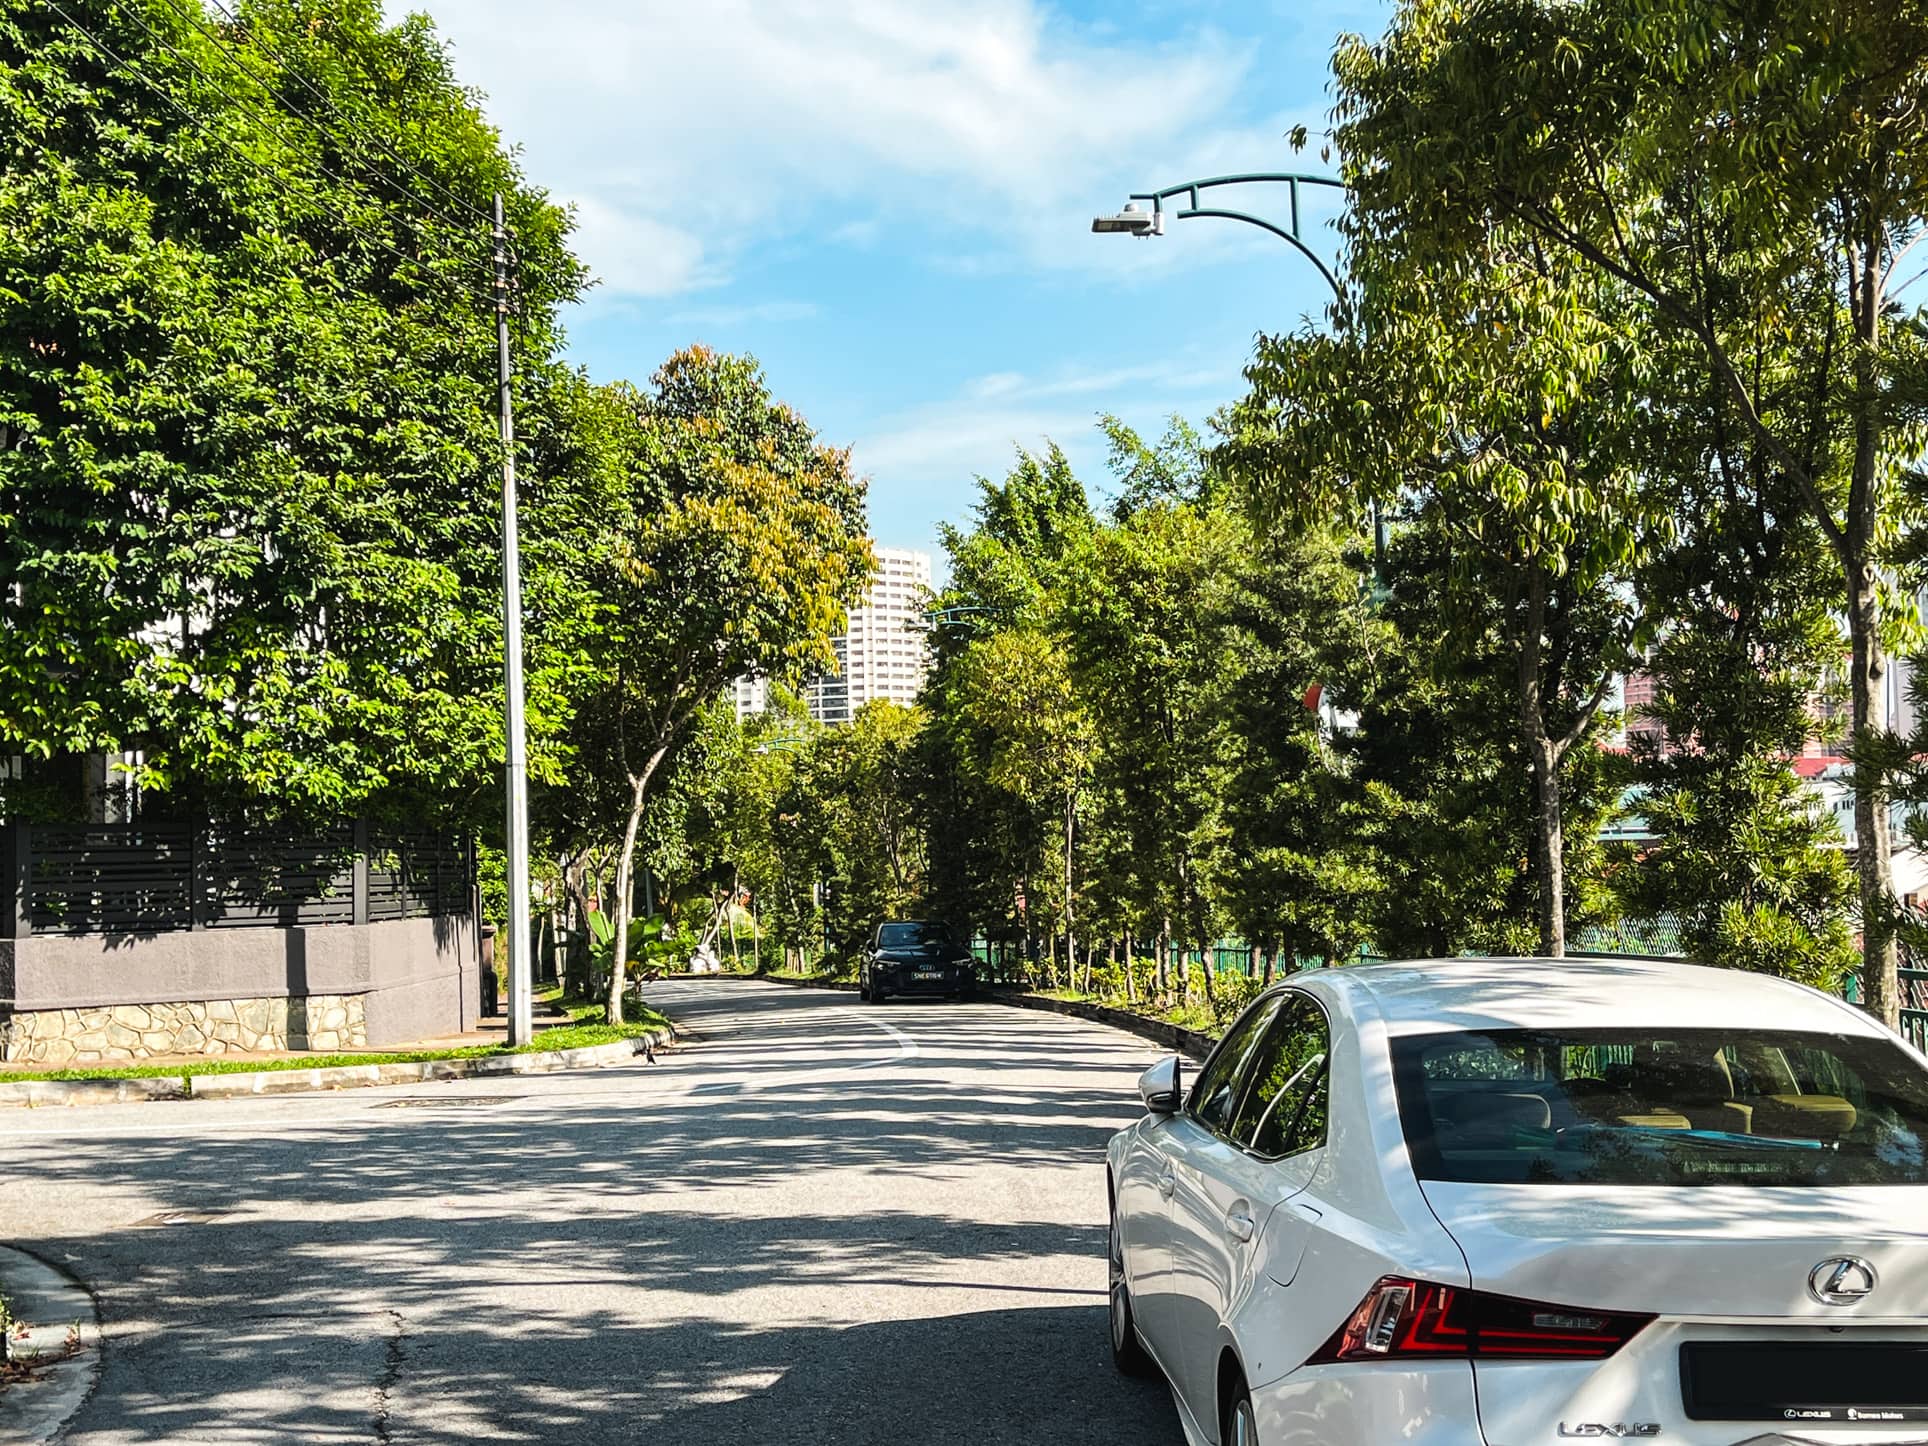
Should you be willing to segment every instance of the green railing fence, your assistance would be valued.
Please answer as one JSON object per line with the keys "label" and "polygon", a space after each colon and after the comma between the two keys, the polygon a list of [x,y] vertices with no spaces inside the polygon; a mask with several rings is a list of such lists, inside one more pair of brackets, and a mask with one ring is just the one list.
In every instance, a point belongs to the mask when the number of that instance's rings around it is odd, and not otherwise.
{"label": "green railing fence", "polygon": [[[1576,930],[1571,953],[1606,958],[1626,955],[1682,957],[1680,922],[1668,915],[1652,919],[1623,921],[1611,928],[1592,926]],[[1928,1052],[1928,959],[1905,948],[1901,979],[1901,1032],[1917,1048]],[[987,983],[1028,983],[1043,966],[1042,956],[1028,956],[1023,941],[975,938],[971,950],[983,968]],[[1228,938],[1215,941],[1204,950],[1183,951],[1191,964],[1202,964],[1208,953],[1214,970],[1253,976],[1259,969],[1257,950],[1243,940]],[[1276,972],[1320,967],[1325,961],[1314,956],[1275,959]],[[1142,962],[1154,958],[1154,945],[1140,940],[1133,951]],[[1850,979],[1845,992],[1849,1000],[1859,1000],[1858,980]],[[1378,957],[1362,947],[1355,962],[1374,962]]]}

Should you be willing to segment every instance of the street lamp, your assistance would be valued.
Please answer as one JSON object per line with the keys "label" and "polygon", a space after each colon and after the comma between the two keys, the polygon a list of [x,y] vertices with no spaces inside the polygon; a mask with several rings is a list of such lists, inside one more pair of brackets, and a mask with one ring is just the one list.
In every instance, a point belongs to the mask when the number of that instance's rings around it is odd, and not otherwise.
{"label": "street lamp", "polygon": [[1120,213],[1093,218],[1091,230],[1095,233],[1130,234],[1143,238],[1164,233],[1164,218],[1162,208],[1146,213],[1133,201],[1127,204]]}
{"label": "street lamp", "polygon": [[974,626],[979,619],[1004,615],[1011,610],[1005,607],[992,605],[970,604],[927,609],[922,615],[926,623],[935,628],[958,628]]}
{"label": "street lamp", "polygon": [[[1177,220],[1210,217],[1239,221],[1265,230],[1296,247],[1318,270],[1337,297],[1340,287],[1328,267],[1308,245],[1302,232],[1301,188],[1308,186],[1344,190],[1344,183],[1336,178],[1299,173],[1244,173],[1189,181],[1151,192],[1133,194],[1122,212],[1093,219],[1093,233],[1148,236],[1165,234],[1166,201],[1184,197],[1184,206],[1176,212]],[[1289,190],[1289,218],[1286,225],[1246,212],[1202,204],[1203,193],[1223,187],[1255,184],[1284,184]],[[1137,203],[1150,201],[1152,210],[1147,214]]]}
{"label": "street lamp", "polygon": [[[1091,230],[1099,234],[1130,234],[1142,238],[1165,234],[1166,202],[1183,197],[1182,208],[1175,211],[1178,220],[1206,217],[1232,220],[1259,227],[1293,246],[1310,261],[1338,299],[1342,289],[1327,264],[1309,247],[1304,234],[1301,201],[1302,187],[1319,187],[1344,191],[1344,182],[1336,178],[1302,173],[1239,173],[1184,182],[1155,191],[1133,194],[1121,213],[1093,218]],[[1203,193],[1224,187],[1257,184],[1285,185],[1289,192],[1289,215],[1285,224],[1247,212],[1203,204]],[[1375,564],[1383,581],[1387,543],[1384,518],[1376,501],[1371,504]],[[1139,202],[1151,202],[1151,211],[1145,212]]]}
{"label": "street lamp", "polygon": [[751,747],[749,751],[754,754],[764,755],[795,748],[807,746],[810,741],[809,735],[778,735]]}

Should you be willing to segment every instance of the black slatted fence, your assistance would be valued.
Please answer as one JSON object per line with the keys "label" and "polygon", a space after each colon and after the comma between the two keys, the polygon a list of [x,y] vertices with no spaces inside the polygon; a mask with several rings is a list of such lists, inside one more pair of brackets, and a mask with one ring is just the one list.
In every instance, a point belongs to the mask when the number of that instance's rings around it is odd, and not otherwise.
{"label": "black slatted fence", "polygon": [[472,840],[450,831],[371,836],[363,825],[345,825],[299,832],[183,824],[31,825],[0,825],[0,884],[11,898],[0,914],[0,936],[146,934],[194,929],[313,926],[468,914],[473,907],[475,872]]}

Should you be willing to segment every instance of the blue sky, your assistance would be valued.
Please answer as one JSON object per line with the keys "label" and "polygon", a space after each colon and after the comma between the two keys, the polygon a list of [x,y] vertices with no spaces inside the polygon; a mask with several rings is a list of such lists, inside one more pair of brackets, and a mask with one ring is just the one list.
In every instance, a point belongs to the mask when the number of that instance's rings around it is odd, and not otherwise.
{"label": "blue sky", "polygon": [[[1118,209],[1129,192],[1231,170],[1322,169],[1315,147],[1295,160],[1282,136],[1295,123],[1325,129],[1332,39],[1344,29],[1378,33],[1387,8],[1376,0],[1051,5],[1028,0],[432,0],[461,80],[486,92],[489,115],[522,150],[529,175],[579,211],[578,249],[601,282],[569,322],[573,356],[599,379],[644,379],[672,349],[698,341],[759,357],[777,395],[796,406],[870,478],[872,531],[882,544],[935,548],[938,522],[966,516],[978,474],[1002,475],[1018,447],[1058,440],[1090,483],[1104,479],[1095,416],[1107,410],[1152,433],[1172,411],[1200,420],[1237,395],[1256,333],[1287,328],[1323,306],[1323,282],[1286,245],[1252,228],[1197,218],[1151,241],[1089,233],[1092,214]],[[1283,195],[1239,197],[1247,209],[1280,208]]]}

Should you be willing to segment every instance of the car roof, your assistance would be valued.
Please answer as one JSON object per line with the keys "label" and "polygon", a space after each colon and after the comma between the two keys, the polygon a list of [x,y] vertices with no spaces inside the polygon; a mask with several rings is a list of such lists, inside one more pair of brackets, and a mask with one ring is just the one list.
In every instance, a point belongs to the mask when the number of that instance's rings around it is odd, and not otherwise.
{"label": "car roof", "polygon": [[1879,1026],[1862,1012],[1808,987],[1770,976],[1703,966],[1673,959],[1508,957],[1414,960],[1322,970],[1311,976],[1340,996],[1354,996],[1353,1008],[1364,1005],[1384,1020],[1390,1034],[1407,1034],[1502,1028],[1710,1027],[1881,1034]]}

